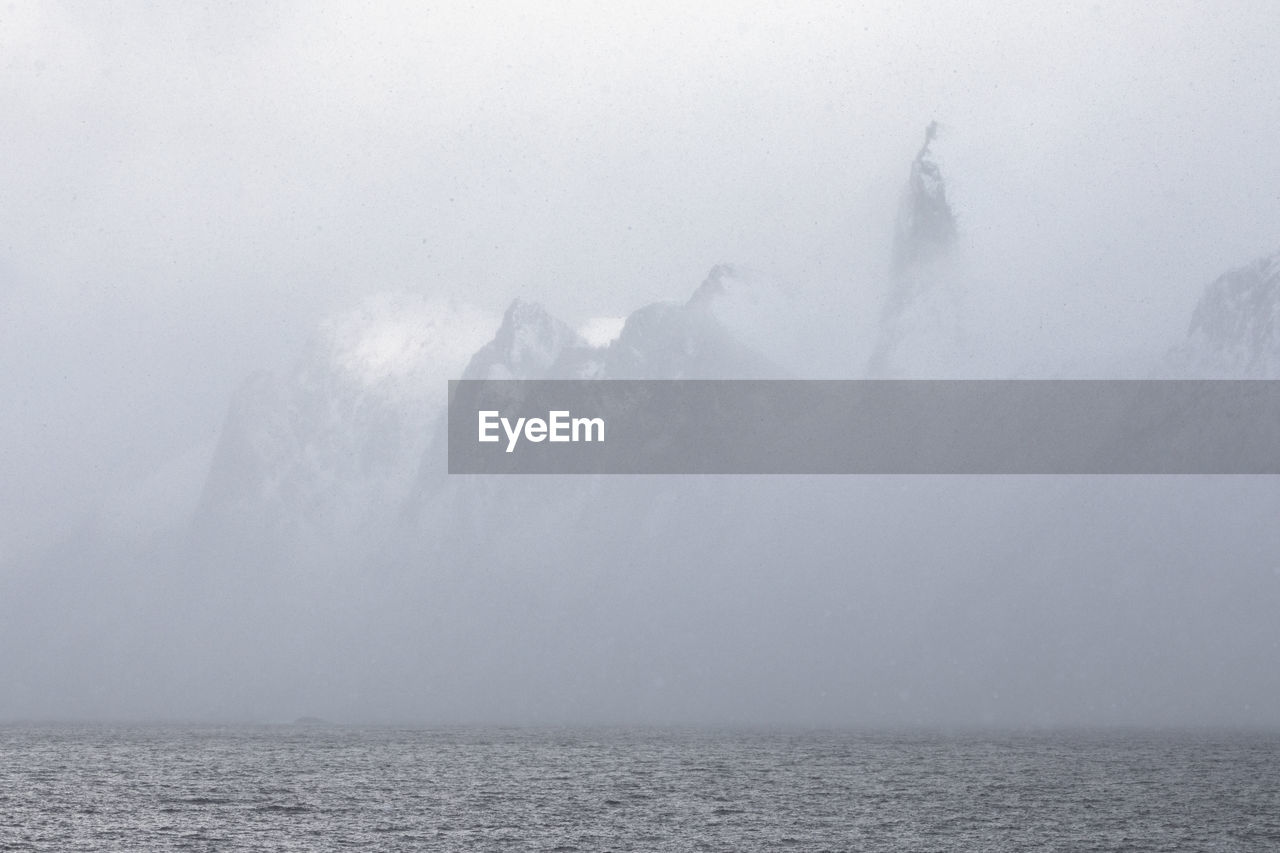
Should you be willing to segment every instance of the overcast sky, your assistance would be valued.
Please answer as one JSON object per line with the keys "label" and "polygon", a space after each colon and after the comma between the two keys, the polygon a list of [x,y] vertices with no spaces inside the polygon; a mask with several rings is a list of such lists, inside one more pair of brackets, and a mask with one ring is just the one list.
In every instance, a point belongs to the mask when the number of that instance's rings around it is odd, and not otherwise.
{"label": "overcast sky", "polygon": [[67,525],[108,491],[216,433],[230,393],[250,369],[286,365],[320,317],[379,290],[416,289],[498,311],[515,295],[538,300],[571,321],[624,313],[652,299],[687,296],[715,262],[739,262],[767,272],[803,298],[829,301],[860,330],[881,299],[894,202],[927,121],[945,125],[937,148],[977,269],[1009,291],[1008,324],[1053,314],[1056,334],[1145,340],[1155,352],[1180,335],[1201,286],[1224,269],[1280,247],[1280,55],[1274,2],[1021,4],[770,4],[600,3],[376,5],[337,3],[91,4],[17,1],[0,6],[0,458],[0,562]]}

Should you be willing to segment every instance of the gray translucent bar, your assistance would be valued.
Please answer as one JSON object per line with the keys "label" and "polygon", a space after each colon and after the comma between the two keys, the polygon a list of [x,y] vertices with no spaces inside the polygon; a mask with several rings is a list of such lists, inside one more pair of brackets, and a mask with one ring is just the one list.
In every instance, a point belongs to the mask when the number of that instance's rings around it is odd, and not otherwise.
{"label": "gray translucent bar", "polygon": [[[448,421],[449,473],[463,474],[1280,474],[1280,381],[1029,381],[571,380],[464,380],[451,382]],[[519,418],[543,420],[546,429],[514,430]],[[490,441],[480,442],[481,412],[486,419]]]}

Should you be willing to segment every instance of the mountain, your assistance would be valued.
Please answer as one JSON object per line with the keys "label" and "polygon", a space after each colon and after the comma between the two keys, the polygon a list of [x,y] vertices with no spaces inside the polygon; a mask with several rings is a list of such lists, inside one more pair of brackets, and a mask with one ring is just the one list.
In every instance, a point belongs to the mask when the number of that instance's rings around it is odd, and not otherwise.
{"label": "mountain", "polygon": [[[294,368],[282,377],[264,371],[247,378],[231,402],[197,507],[195,528],[213,539],[288,542],[315,538],[327,542],[351,540],[407,517],[445,537],[459,501],[482,515],[486,499],[461,494],[444,474],[443,390],[449,377],[504,379],[777,378],[793,375],[754,345],[778,342],[784,303],[772,289],[731,265],[715,265],[687,301],[653,303],[628,314],[618,337],[603,346],[591,346],[572,327],[534,302],[513,300],[487,343],[484,315],[412,296],[380,296],[323,323]],[[1223,274],[1209,285],[1194,312],[1187,338],[1167,359],[1166,375],[1271,376],[1280,371],[1280,341],[1275,330],[1280,301],[1280,256],[1280,252]],[[912,210],[899,234],[915,235],[938,250],[954,235],[954,220],[937,218],[947,211],[941,176],[931,158],[932,126],[912,167],[906,200]],[[894,350],[896,362],[921,364],[922,342],[904,338]],[[572,485],[562,495],[566,505],[577,502]],[[940,260],[920,257],[917,272]],[[910,306],[917,313],[927,299],[919,294]]]}
{"label": "mountain", "polygon": [[1192,314],[1185,340],[1169,352],[1161,371],[1162,375],[1192,378],[1280,378],[1280,250],[1224,273],[1207,285]]}
{"label": "mountain", "polygon": [[765,378],[782,376],[786,372],[752,346],[762,321],[775,306],[760,303],[761,289],[730,265],[716,265],[686,302],[658,302],[639,308],[626,317],[619,335],[604,346],[592,346],[567,324],[551,315],[540,305],[517,299],[510,305],[495,336],[472,357],[461,377],[465,379],[556,379],[597,378],[602,379]]}
{"label": "mountain", "polygon": [[900,204],[895,228],[892,260],[895,274],[900,275],[914,266],[930,261],[946,252],[956,239],[957,231],[955,216],[947,199],[945,182],[941,170],[932,153],[931,146],[939,131],[939,124],[935,120],[926,127],[924,142],[911,164],[909,175]]}
{"label": "mountain", "polygon": [[[686,299],[645,305],[627,316],[617,337],[594,345],[542,306],[517,299],[500,318],[410,295],[379,296],[324,322],[290,369],[248,376],[231,401],[201,489],[185,487],[207,457],[194,452],[122,499],[104,534],[119,539],[163,506],[178,516],[198,492],[193,538],[147,553],[108,554],[86,539],[0,589],[0,646],[25,651],[0,658],[0,714],[33,715],[63,708],[128,719],[163,713],[200,719],[296,719],[301,713],[337,720],[838,725],[1275,723],[1279,534],[1275,488],[1266,478],[733,477],[447,476],[443,422],[447,378],[702,378],[811,376],[788,359],[819,328],[848,333],[844,317],[808,325],[823,306],[805,306],[738,267],[718,264]],[[961,324],[951,306],[958,233],[934,150],[933,125],[910,168],[892,253],[877,375],[934,375],[954,367],[957,347],[930,332]],[[1274,356],[1275,257],[1227,274],[1208,287],[1178,353],[1244,374],[1268,375]]]}
{"label": "mountain", "polygon": [[[784,376],[785,372],[740,339],[730,325],[749,331],[769,307],[757,303],[759,289],[730,266],[715,267],[687,301],[650,304],[629,314],[618,337],[604,346],[591,346],[573,328],[534,302],[513,300],[487,343],[489,319],[473,311],[404,294],[379,296],[322,323],[296,364],[282,376],[263,370],[247,378],[231,400],[191,525],[201,548],[295,559],[311,552],[317,559],[378,551],[407,519],[445,540],[466,527],[456,514],[495,511],[480,494],[488,485],[455,483],[445,476],[444,408],[447,379],[629,378],[740,378]],[[562,508],[578,502],[571,487],[561,494]]]}
{"label": "mountain", "polygon": [[[786,372],[757,350],[755,336],[746,339],[729,324],[735,320],[744,321],[743,295],[751,291],[752,285],[730,265],[717,265],[687,301],[683,303],[656,303],[636,310],[626,320],[621,333],[606,349],[600,358],[599,378],[620,379],[686,379],[781,378]],[[574,372],[576,362],[566,359],[562,366],[568,374]]]}
{"label": "mountain", "polygon": [[391,294],[370,298],[351,311],[324,321],[293,368],[283,377],[264,371],[249,377],[232,398],[196,512],[194,526],[200,534],[216,539],[285,540],[300,536],[332,541],[395,516],[410,487],[434,425],[434,415],[444,403],[447,385],[485,336],[488,317],[475,311],[409,294]]}
{"label": "mountain", "polygon": [[[550,315],[542,306],[518,300],[512,303],[493,339],[479,349],[463,373],[463,379],[680,379],[783,378],[788,372],[741,339],[767,326],[778,305],[768,290],[731,266],[722,264],[714,267],[686,302],[658,302],[639,308],[626,317],[620,334],[605,346],[591,346],[563,322]],[[480,518],[511,517],[512,529],[533,530],[527,520],[550,510],[565,519],[582,507],[585,493],[573,479],[540,478],[536,490],[505,483],[500,496],[492,483],[472,478],[450,479],[446,473],[447,448],[442,412],[432,440],[424,450],[418,482],[405,512],[435,544],[454,536],[457,530],[475,528]],[[548,500],[548,492],[555,492],[555,500]]]}
{"label": "mountain", "polygon": [[963,361],[964,325],[958,283],[953,280],[952,255],[958,232],[956,219],[946,195],[946,183],[931,148],[940,130],[936,121],[926,127],[924,142],[910,166],[896,218],[886,299],[883,305],[878,333],[867,367],[867,374],[874,378],[948,378]]}
{"label": "mountain", "polygon": [[547,312],[541,305],[516,299],[509,306],[494,337],[473,355],[461,375],[462,379],[535,379],[548,377],[566,349],[586,349],[587,344],[578,333],[565,323]]}

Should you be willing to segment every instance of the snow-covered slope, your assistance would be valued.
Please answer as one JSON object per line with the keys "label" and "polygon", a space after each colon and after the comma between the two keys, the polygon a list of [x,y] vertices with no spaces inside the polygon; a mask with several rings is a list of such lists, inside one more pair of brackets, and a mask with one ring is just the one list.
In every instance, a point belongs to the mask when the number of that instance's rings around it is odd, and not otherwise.
{"label": "snow-covered slope", "polygon": [[776,327],[777,299],[766,299],[767,289],[753,284],[729,265],[717,265],[686,302],[660,302],[641,307],[626,317],[619,333],[602,346],[594,346],[540,305],[517,300],[510,305],[494,338],[473,356],[462,376],[467,379],[599,378],[603,379],[760,378],[783,375],[783,370],[752,346],[770,325]]}
{"label": "snow-covered slope", "polygon": [[232,399],[196,514],[196,526],[201,532],[246,537],[312,534],[330,540],[394,516],[408,490],[447,392],[447,380],[456,376],[492,327],[490,318],[472,309],[432,301],[409,293],[372,297],[350,312],[324,321],[294,369],[281,378],[263,371],[248,378]]}
{"label": "snow-covered slope", "polygon": [[1193,312],[1186,339],[1169,353],[1163,374],[1191,378],[1280,378],[1280,250],[1221,275],[1207,286]]}
{"label": "snow-covered slope", "polygon": [[551,315],[539,304],[516,299],[508,308],[494,338],[478,350],[471,358],[462,374],[463,379],[534,379],[546,377],[566,349],[588,347],[579,334],[567,324]]}
{"label": "snow-covered slope", "polygon": [[628,317],[618,338],[611,343],[603,355],[601,376],[616,379],[686,379],[769,378],[784,376],[784,371],[761,353],[754,344],[763,337],[759,332],[768,318],[767,305],[751,302],[752,286],[727,265],[717,265],[686,303],[656,303],[636,310]]}

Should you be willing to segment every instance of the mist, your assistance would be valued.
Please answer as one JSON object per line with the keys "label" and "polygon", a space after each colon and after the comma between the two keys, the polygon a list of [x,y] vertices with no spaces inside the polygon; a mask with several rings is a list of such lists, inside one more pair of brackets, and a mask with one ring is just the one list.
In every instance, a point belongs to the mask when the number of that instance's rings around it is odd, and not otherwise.
{"label": "mist", "polygon": [[[1280,249],[1278,21],[1270,4],[1071,4],[1051,12],[1009,2],[974,11],[915,4],[610,8],[590,4],[406,7],[284,3],[165,9],[16,2],[0,14],[0,394],[0,717],[468,722],[636,722],[765,725],[1277,725],[1278,492],[1268,478],[459,478],[442,474],[438,417],[446,380],[498,364],[519,378],[553,374],[588,330],[606,375],[663,375],[651,304],[670,300],[682,331],[715,355],[713,378],[751,373],[720,331],[784,375],[807,379],[864,377],[895,285],[891,249],[908,173],[928,123],[957,231],[893,352],[893,375],[911,378],[1145,378],[1190,372],[1168,354],[1186,343],[1193,309],[1218,276]],[[687,303],[723,263],[725,287],[706,318]],[[652,360],[624,365],[615,335]],[[547,312],[519,326],[513,299]]]}

